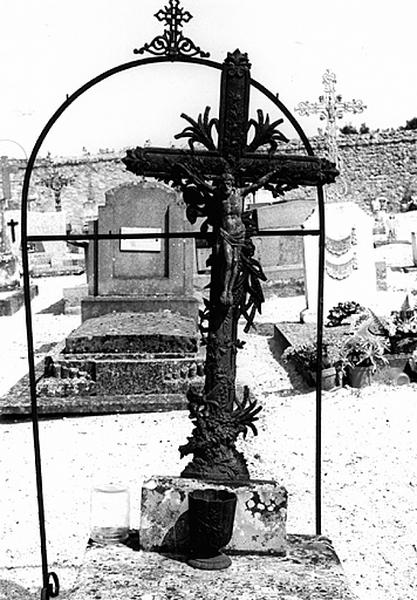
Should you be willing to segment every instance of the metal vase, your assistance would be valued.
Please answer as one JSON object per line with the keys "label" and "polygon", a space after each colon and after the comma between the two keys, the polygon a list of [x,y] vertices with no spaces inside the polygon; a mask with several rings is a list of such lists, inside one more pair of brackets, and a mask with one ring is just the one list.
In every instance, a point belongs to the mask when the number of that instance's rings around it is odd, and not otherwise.
{"label": "metal vase", "polygon": [[220,551],[229,542],[232,537],[237,498],[235,493],[222,489],[203,489],[189,492],[189,518],[191,553],[188,563],[192,567],[208,570],[224,569],[231,565],[231,559]]}

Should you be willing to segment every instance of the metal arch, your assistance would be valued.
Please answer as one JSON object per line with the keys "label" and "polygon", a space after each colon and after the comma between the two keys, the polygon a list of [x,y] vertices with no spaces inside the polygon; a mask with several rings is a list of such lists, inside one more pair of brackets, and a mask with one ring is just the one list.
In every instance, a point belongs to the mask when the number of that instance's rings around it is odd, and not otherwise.
{"label": "metal arch", "polygon": [[[322,492],[321,488],[322,458],[322,382],[321,378],[322,364],[321,358],[323,353],[323,335],[324,307],[323,303],[324,291],[325,238],[325,215],[324,192],[322,183],[316,186],[317,192],[319,225],[318,236],[319,240],[318,269],[317,312],[317,332],[316,339],[317,351],[316,386],[316,408],[315,412],[316,422],[315,479],[315,516],[316,534],[320,535],[322,531],[322,504],[321,500]],[[266,87],[252,79],[251,84],[278,106],[281,111],[288,119],[296,130],[300,137],[308,154],[313,157],[314,152],[306,135],[296,119],[279,99],[276,95],[272,94]]]}
{"label": "metal arch", "polygon": [[[204,58],[176,56],[156,56],[124,63],[106,71],[87,82],[67,98],[51,117],[42,130],[32,150],[26,167],[22,191],[21,214],[21,236],[23,280],[28,351],[29,377],[31,404],[31,415],[33,431],[38,508],[41,548],[43,587],[41,593],[42,600],[57,596],[59,591],[53,590],[50,581],[51,577],[58,579],[54,573],[48,573],[48,567],[42,480],[41,457],[39,435],[38,411],[36,396],[36,384],[31,303],[30,292],[27,222],[27,209],[30,180],[36,159],[41,146],[52,127],[70,105],[82,95],[97,84],[118,73],[149,64],[175,62],[200,65],[220,70],[224,67],[221,63]],[[317,350],[319,358],[322,353],[323,300],[324,266],[324,245],[325,241],[324,220],[324,204],[323,185],[317,184],[319,215],[319,270],[317,320]],[[316,532],[321,534],[321,361],[317,360],[316,392]],[[288,119],[297,132],[308,154],[313,157],[314,152],[306,135],[296,119],[281,101],[263,85],[251,78],[250,83],[273,102]]]}

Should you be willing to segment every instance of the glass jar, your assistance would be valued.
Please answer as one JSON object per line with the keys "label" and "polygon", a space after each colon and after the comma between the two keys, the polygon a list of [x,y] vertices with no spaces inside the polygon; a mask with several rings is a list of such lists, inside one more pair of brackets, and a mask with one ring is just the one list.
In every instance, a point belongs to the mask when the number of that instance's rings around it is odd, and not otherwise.
{"label": "glass jar", "polygon": [[91,530],[90,537],[92,541],[104,544],[113,544],[125,541],[128,537],[129,533],[130,519],[130,499],[129,490],[125,487],[114,484],[107,484],[92,488],[91,501],[90,522]]}

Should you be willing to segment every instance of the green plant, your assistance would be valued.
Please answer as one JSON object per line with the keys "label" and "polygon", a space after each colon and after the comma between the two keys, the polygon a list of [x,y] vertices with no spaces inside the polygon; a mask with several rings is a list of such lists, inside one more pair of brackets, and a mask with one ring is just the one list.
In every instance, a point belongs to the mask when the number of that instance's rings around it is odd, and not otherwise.
{"label": "green plant", "polygon": [[360,313],[365,310],[360,304],[354,301],[347,301],[339,303],[330,310],[327,317],[326,327],[331,327],[340,326],[346,318],[354,314]]}
{"label": "green plant", "polygon": [[386,341],[377,338],[363,337],[359,335],[354,335],[345,344],[342,354],[342,360],[344,364],[353,367],[368,367],[373,372],[389,363],[384,355],[388,348]]}
{"label": "green plant", "polygon": [[361,134],[366,134],[370,133],[370,128],[365,124],[367,123],[362,123],[360,127],[359,132]]}

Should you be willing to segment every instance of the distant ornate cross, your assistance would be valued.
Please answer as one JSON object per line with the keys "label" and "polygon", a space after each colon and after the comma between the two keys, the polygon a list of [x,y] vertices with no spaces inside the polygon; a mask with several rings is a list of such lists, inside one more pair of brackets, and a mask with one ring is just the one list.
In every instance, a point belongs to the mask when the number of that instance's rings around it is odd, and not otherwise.
{"label": "distant ornate cross", "polygon": [[[63,188],[73,183],[73,179],[62,176],[57,170],[56,167],[53,167],[49,176],[40,180],[41,184],[49,188],[54,192],[55,202],[55,208],[58,213],[62,210],[61,203],[61,193]],[[52,161],[48,154],[48,159],[52,165]]]}
{"label": "distant ornate cross", "polygon": [[[288,141],[277,128],[283,119],[272,122],[258,109],[258,120],[249,118],[250,65],[247,55],[238,50],[228,54],[222,68],[219,119],[209,118],[209,107],[195,120],[183,114],[189,125],[175,138],[188,138],[189,149],[138,147],[129,151],[123,160],[128,170],[139,176],[151,176],[170,184],[182,191],[188,219],[193,224],[199,216],[205,218],[200,230],[206,232],[211,228],[212,254],[209,260],[211,268],[210,297],[205,303],[201,327],[206,343],[205,383],[202,394],[192,389],[188,394],[191,417],[195,426],[188,443],[180,448],[181,455],[193,454],[193,458],[183,472],[182,476],[208,479],[247,480],[249,475],[245,459],[236,449],[235,442],[240,433],[246,434],[249,428],[256,434],[255,422],[260,409],[245,392],[243,399],[237,397],[235,387],[237,349],[243,346],[237,338],[238,319],[243,315],[250,326],[263,301],[260,281],[265,279],[261,266],[254,258],[254,246],[250,238],[257,228],[250,215],[242,213],[244,196],[264,186],[277,195],[301,185],[314,185],[333,182],[337,174],[334,164],[321,158],[276,153],[279,141]],[[269,147],[268,152],[255,152],[264,145]],[[248,141],[248,131],[253,128],[252,142]],[[217,130],[217,143],[211,134]]]}
{"label": "distant ornate cross", "polygon": [[329,159],[337,165],[339,164],[337,144],[337,133],[338,129],[336,123],[337,119],[343,118],[344,114],[348,112],[355,114],[362,113],[366,108],[362,101],[353,99],[349,102],[342,101],[342,96],[335,93],[336,75],[327,69],[323,76],[322,80],[324,87],[324,95],[319,96],[319,102],[310,102],[308,101],[300,102],[294,110],[302,116],[309,116],[315,114],[319,115],[319,118],[326,121],[326,138],[329,155]]}

